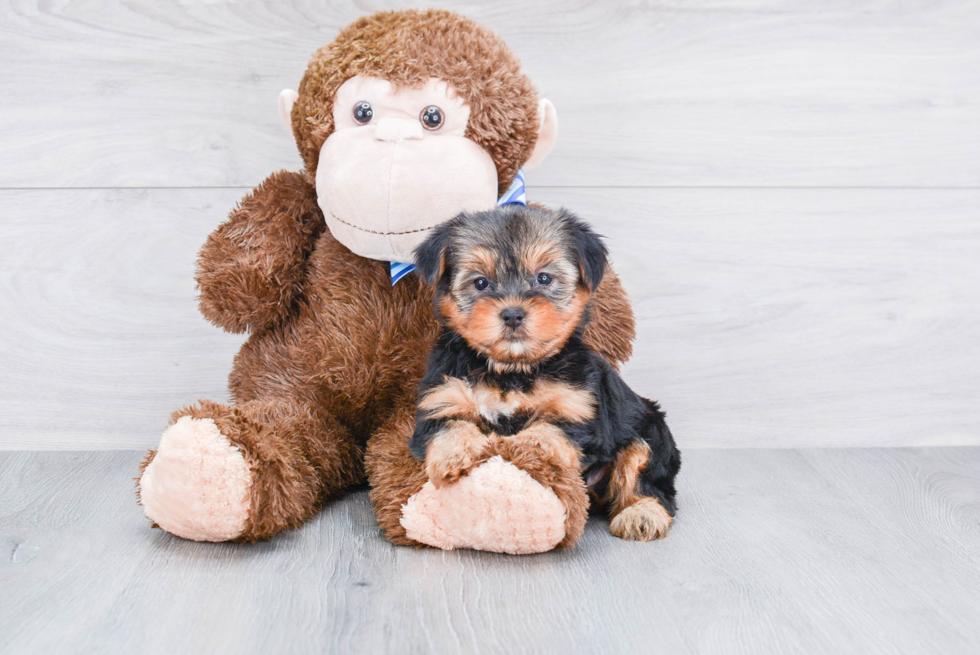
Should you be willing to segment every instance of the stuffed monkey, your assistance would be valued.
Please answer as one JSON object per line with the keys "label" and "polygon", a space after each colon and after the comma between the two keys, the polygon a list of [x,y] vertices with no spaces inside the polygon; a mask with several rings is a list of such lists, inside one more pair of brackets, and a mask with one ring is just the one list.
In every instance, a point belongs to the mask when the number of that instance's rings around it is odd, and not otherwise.
{"label": "stuffed monkey", "polygon": [[[326,502],[367,479],[380,526],[392,543],[475,548],[506,552],[536,552],[574,544],[584,525],[588,501],[582,481],[558,479],[534,462],[490,460],[456,483],[436,490],[426,483],[425,467],[408,453],[408,442],[413,430],[417,386],[437,330],[431,291],[413,274],[403,275],[414,249],[431,229],[462,211],[490,209],[522,168],[531,169],[542,161],[555,143],[557,124],[553,104],[540,99],[514,56],[494,33],[446,10],[382,12],[357,20],[313,56],[297,93],[283,91],[279,112],[287,118],[305,166],[303,172],[276,172],[247,195],[201,249],[196,273],[202,315],[222,329],[250,336],[236,356],[229,383],[232,405],[204,400],[174,412],[157,448],[143,460],[137,491],[147,517],[157,526],[184,539],[253,542],[302,525]],[[591,346],[617,365],[629,357],[633,335],[633,313],[617,277],[609,273],[595,295],[592,321],[586,337]]]}

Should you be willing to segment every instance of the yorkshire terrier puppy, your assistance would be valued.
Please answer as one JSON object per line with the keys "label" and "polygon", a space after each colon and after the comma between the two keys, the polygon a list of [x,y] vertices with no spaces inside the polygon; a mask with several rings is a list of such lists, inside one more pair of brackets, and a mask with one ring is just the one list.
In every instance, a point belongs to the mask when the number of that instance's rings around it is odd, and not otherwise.
{"label": "yorkshire terrier puppy", "polygon": [[426,374],[421,382],[416,427],[409,446],[414,457],[425,462],[429,479],[437,487],[453,482],[497,453],[512,462],[531,461],[555,471],[554,479],[574,479],[587,488],[609,509],[611,533],[625,539],[645,541],[665,536],[676,512],[674,480],[680,466],[680,454],[657,404],[634,393],[605,359],[587,347],[581,335],[589,319],[590,301],[604,274],[607,252],[598,235],[570,212],[512,205],[481,213],[463,214],[437,228],[415,252],[418,271],[435,289],[436,311],[444,328],[430,355]]}

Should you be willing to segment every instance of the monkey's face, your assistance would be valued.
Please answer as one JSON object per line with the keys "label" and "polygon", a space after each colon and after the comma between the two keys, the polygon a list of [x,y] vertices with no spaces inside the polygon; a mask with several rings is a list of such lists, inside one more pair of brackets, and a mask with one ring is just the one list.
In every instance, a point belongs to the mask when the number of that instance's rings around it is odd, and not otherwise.
{"label": "monkey's face", "polygon": [[436,303],[442,319],[472,347],[490,359],[491,364],[503,370],[524,368],[556,354],[581,323],[592,292],[600,281],[605,264],[605,249],[591,229],[568,212],[509,206],[496,210],[458,217],[434,233],[416,252],[416,261],[423,275],[432,282],[437,280]]}
{"label": "monkey's face", "polygon": [[333,105],[334,130],[320,149],[316,178],[318,201],[333,236],[356,254],[373,259],[410,262],[413,251],[435,227],[463,211],[480,211],[494,207],[498,188],[497,169],[489,153],[465,136],[471,110],[447,83],[433,78],[420,88],[395,88],[390,81],[355,75],[339,87]]}

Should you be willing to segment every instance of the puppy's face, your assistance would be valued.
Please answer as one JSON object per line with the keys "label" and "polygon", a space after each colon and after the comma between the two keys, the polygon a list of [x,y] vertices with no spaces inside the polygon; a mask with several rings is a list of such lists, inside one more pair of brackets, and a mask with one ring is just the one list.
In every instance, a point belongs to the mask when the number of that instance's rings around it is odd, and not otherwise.
{"label": "puppy's face", "polygon": [[436,305],[441,318],[476,350],[490,359],[492,364],[502,369],[514,369],[529,365],[556,354],[581,323],[592,293],[601,280],[606,260],[605,249],[598,237],[587,225],[566,211],[553,211],[514,205],[478,214],[463,214],[441,227],[416,250],[416,263],[423,277],[436,285]]}

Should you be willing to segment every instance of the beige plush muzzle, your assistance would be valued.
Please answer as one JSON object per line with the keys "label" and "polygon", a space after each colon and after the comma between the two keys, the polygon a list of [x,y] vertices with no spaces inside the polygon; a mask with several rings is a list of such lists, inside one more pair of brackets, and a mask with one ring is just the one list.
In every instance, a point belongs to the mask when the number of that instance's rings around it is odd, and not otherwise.
{"label": "beige plush muzzle", "polygon": [[[338,92],[334,112],[336,128],[321,148],[316,181],[319,203],[333,236],[358,255],[378,260],[412,262],[412,250],[425,239],[428,231],[462,211],[481,211],[495,206],[497,190],[497,171],[491,156],[464,135],[469,110],[442,81],[432,80],[422,88],[394,90],[387,81],[356,77],[346,82]],[[428,105],[439,105],[445,116],[445,123],[437,132],[424,129],[418,114]],[[369,124],[356,125],[351,117],[351,108],[360,101],[370,102],[376,114]]]}
{"label": "beige plush muzzle", "polygon": [[406,118],[384,118],[376,125],[336,131],[327,140],[321,150],[316,181],[319,203],[333,236],[356,254],[377,260],[412,262],[412,250],[425,239],[428,231],[463,211],[482,211],[495,206],[497,187],[496,168],[490,156],[478,145],[465,137],[423,135],[419,123]]}

